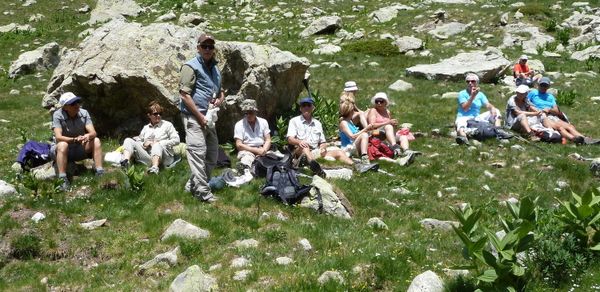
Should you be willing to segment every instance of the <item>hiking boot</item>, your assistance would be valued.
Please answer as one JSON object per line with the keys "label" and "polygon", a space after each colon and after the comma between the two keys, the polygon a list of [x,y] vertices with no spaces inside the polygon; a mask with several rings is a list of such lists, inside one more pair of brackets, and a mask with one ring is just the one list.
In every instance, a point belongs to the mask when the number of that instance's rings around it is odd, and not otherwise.
{"label": "hiking boot", "polygon": [[580,145],[584,144],[585,140],[585,137],[581,136],[578,136],[574,138],[573,141],[574,142],[579,145]]}
{"label": "hiking boot", "polygon": [[361,155],[360,162],[362,164],[366,164],[370,163],[370,161],[368,155],[363,155],[362,157]]}
{"label": "hiking boot", "polygon": [[536,135],[535,132],[531,131],[532,132],[529,132],[528,136],[528,140],[532,142],[537,142],[541,140],[541,138]]}
{"label": "hiking boot", "polygon": [[243,174],[247,168],[248,170],[249,168],[249,167],[241,162],[242,161],[238,161],[236,164],[236,170],[238,174]]}
{"label": "hiking boot", "polygon": [[65,192],[66,192],[70,191],[70,187],[71,187],[69,180],[67,177],[62,177],[62,183],[60,187],[59,186],[60,191]]}
{"label": "hiking boot", "polygon": [[400,157],[402,154],[402,150],[400,146],[401,145],[395,144],[391,146],[390,147],[390,148],[393,152],[394,153],[394,157]]}
{"label": "hiking boot", "polygon": [[457,136],[455,140],[458,145],[470,145],[468,140],[467,137],[463,136]]}
{"label": "hiking boot", "polygon": [[584,143],[582,144],[589,145],[600,144],[600,139],[594,139],[589,137],[585,137],[584,139]]}
{"label": "hiking boot", "polygon": [[402,166],[407,166],[411,164],[416,156],[414,153],[410,152],[407,155],[401,158],[397,159],[397,163]]}
{"label": "hiking boot", "polygon": [[323,170],[318,162],[313,160],[309,164],[311,170],[314,174],[323,178],[326,178],[326,174]]}
{"label": "hiking boot", "polygon": [[219,199],[216,196],[212,195],[206,199],[201,199],[202,202],[210,204],[215,202]]}
{"label": "hiking boot", "polygon": [[496,138],[499,139],[509,139],[513,137],[514,135],[511,133],[499,128],[497,128],[496,131]]}
{"label": "hiking boot", "polygon": [[120,164],[121,168],[126,169],[130,168],[129,167],[129,161],[128,159],[124,159],[120,161]]}
{"label": "hiking boot", "polygon": [[147,173],[150,174],[158,174],[159,172],[159,167],[155,166],[150,166],[152,167],[148,168]]}
{"label": "hiking boot", "polygon": [[364,173],[368,171],[373,171],[377,172],[378,168],[379,170],[379,165],[376,163],[360,163],[354,165],[355,169],[360,173]]}
{"label": "hiking boot", "polygon": [[404,156],[411,154],[414,154],[412,155],[416,156],[422,155],[422,152],[418,151],[415,151],[413,150],[408,149],[404,151]]}

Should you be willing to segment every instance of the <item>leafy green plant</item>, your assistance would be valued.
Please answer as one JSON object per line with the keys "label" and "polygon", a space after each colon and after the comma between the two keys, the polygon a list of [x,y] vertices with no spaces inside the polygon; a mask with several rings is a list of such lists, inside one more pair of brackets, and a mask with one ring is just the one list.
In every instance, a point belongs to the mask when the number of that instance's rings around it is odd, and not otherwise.
{"label": "leafy green plant", "polygon": [[557,102],[559,105],[563,105],[572,106],[574,103],[576,99],[580,97],[580,94],[574,89],[570,90],[568,90],[560,91],[557,97],[556,98]]}
{"label": "leafy green plant", "polygon": [[[461,267],[477,271],[477,285],[481,288],[490,288],[496,290],[521,291],[524,287],[526,282],[526,271],[519,254],[528,250],[532,245],[534,237],[532,233],[537,219],[537,199],[533,200],[526,196],[517,204],[506,203],[511,217],[505,219],[500,217],[501,225],[506,234],[501,238],[491,231],[479,225],[479,221],[482,215],[481,210],[474,210],[468,205],[462,210],[452,207],[450,208],[460,223],[459,227],[452,227],[464,244],[463,253],[464,258],[470,261],[469,265]],[[492,246],[496,253],[489,251],[485,246]]]}
{"label": "leafy green plant", "polygon": [[552,18],[551,18],[544,21],[543,26],[547,32],[552,32],[556,31],[557,23],[556,19]]}
{"label": "leafy green plant", "polygon": [[563,46],[567,46],[569,44],[569,40],[571,37],[571,30],[568,28],[564,28],[556,31],[556,38]]}
{"label": "leafy green plant", "polygon": [[401,54],[400,53],[397,47],[392,44],[390,40],[385,39],[383,40],[378,39],[374,40],[363,40],[354,42],[344,45],[344,49],[350,52],[362,54],[367,55],[382,56],[386,57],[393,56]]}
{"label": "leafy green plant", "polygon": [[36,257],[40,254],[41,244],[41,239],[37,236],[33,234],[23,234],[15,237],[11,242],[11,256],[15,258],[24,260],[31,259]]}
{"label": "leafy green plant", "polygon": [[595,67],[600,67],[600,57],[596,56],[590,56],[589,58],[585,60],[585,65],[587,70],[589,71],[593,71]]}
{"label": "leafy green plant", "polygon": [[313,98],[315,101],[315,109],[312,115],[317,118],[321,122],[326,137],[332,137],[337,136],[338,131],[339,119],[339,108],[337,100],[331,99],[321,95],[317,92],[313,93]]}
{"label": "leafy green plant", "polygon": [[135,165],[131,165],[125,172],[128,180],[128,185],[131,189],[135,191],[139,191],[143,189],[144,183],[144,171],[142,168],[136,169]]}
{"label": "leafy green plant", "polygon": [[592,191],[588,191],[582,197],[572,192],[570,201],[562,201],[557,199],[561,206],[561,211],[557,217],[565,224],[565,230],[575,236],[578,240],[580,245],[593,251],[600,252],[600,195],[596,195]]}

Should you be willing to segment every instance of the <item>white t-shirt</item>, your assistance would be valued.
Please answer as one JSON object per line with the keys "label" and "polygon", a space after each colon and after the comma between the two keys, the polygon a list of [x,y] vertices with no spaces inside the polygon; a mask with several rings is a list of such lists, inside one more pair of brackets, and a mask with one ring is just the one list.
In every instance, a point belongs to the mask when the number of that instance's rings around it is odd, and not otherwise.
{"label": "white t-shirt", "polygon": [[313,117],[310,123],[306,121],[302,115],[294,117],[290,120],[286,137],[294,137],[298,139],[306,141],[312,149],[317,148],[320,143],[325,143],[326,141],[322,125],[318,120]]}
{"label": "white t-shirt", "polygon": [[265,142],[264,137],[270,133],[269,125],[265,119],[256,116],[256,122],[253,128],[251,127],[246,118],[244,118],[236,123],[234,129],[234,139],[240,139],[244,145],[254,147],[259,147],[263,146]]}

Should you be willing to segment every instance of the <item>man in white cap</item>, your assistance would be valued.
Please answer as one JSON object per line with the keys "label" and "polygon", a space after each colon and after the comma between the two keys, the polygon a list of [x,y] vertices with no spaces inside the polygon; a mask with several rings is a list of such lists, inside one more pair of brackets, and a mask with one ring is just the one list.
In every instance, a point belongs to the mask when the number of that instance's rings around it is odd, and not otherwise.
{"label": "man in white cap", "polygon": [[[459,92],[458,97],[458,103],[457,116],[455,122],[457,133],[456,142],[459,144],[469,144],[466,132],[467,124],[468,120],[473,119],[480,121],[488,122],[497,127],[500,127],[501,123],[501,116],[500,111],[489,102],[485,94],[482,93],[478,85],[479,81],[479,77],[473,73],[467,73],[465,80],[467,84],[467,88]],[[489,110],[480,114],[481,107],[485,107]]]}
{"label": "man in white cap", "polygon": [[513,69],[513,73],[515,80],[517,86],[524,84],[528,86],[531,86],[537,81],[541,78],[541,75],[535,75],[535,71],[531,69],[527,64],[528,60],[528,55],[521,55],[518,62],[514,65]]}
{"label": "man in white cap", "polygon": [[521,84],[516,89],[516,94],[510,97],[508,100],[506,108],[506,114],[505,127],[527,135],[531,141],[539,141],[540,139],[531,128],[532,125],[541,125],[545,117],[545,114],[534,107],[527,98],[527,95],[530,89],[527,85]]}
{"label": "man in white cap", "polygon": [[67,163],[70,161],[79,161],[88,158],[93,158],[95,165],[96,175],[101,176],[104,172],[102,164],[102,152],[100,139],[96,137],[96,132],[89,114],[86,110],[80,108],[81,97],[77,96],[71,92],[63,93],[58,101],[61,108],[53,113],[52,127],[55,143],[50,150],[50,154],[55,160],[59,178],[62,182],[61,189],[67,192],[70,188],[70,182],[67,176]]}
{"label": "man in white cap", "polygon": [[240,108],[244,114],[244,118],[236,123],[234,127],[234,133],[235,145],[238,152],[237,156],[240,167],[245,170],[249,169],[257,156],[264,156],[270,150],[271,144],[271,139],[269,126],[266,120],[257,116],[258,109],[255,100],[251,99],[246,99],[241,103]]}
{"label": "man in white cap", "polygon": [[216,129],[208,126],[207,111],[212,103],[216,108],[224,101],[224,93],[221,87],[221,76],[217,66],[217,62],[214,58],[215,52],[215,40],[213,36],[208,34],[201,34],[197,43],[198,55],[182,66],[179,89],[181,99],[180,108],[183,118],[183,123],[186,130],[187,157],[191,173],[188,183],[193,196],[204,202],[211,203],[217,200],[212,193],[208,183],[213,169],[216,165],[218,154],[218,141]]}

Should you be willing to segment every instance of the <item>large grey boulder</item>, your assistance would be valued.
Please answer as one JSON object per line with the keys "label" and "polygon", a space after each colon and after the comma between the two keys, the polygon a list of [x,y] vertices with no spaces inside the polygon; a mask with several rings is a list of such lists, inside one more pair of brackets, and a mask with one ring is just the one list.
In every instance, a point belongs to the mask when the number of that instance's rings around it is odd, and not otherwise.
{"label": "large grey boulder", "polygon": [[371,22],[378,23],[383,23],[388,22],[397,17],[399,11],[409,10],[413,10],[415,8],[405,5],[397,4],[391,6],[383,7],[369,14],[369,18],[371,19]]}
{"label": "large grey boulder", "polygon": [[398,38],[394,41],[394,45],[398,47],[400,53],[405,53],[412,50],[418,50],[423,48],[424,44],[424,42],[420,39],[415,37],[409,36],[404,36],[399,38]]}
{"label": "large grey boulder", "polygon": [[21,25],[13,23],[11,23],[6,25],[0,26],[0,33],[17,32],[32,32],[36,30],[35,28],[28,24]]}
{"label": "large grey boulder", "polygon": [[319,18],[315,20],[306,28],[300,33],[300,37],[306,38],[312,35],[319,34],[332,34],[336,31],[341,28],[341,18],[337,16],[325,16]]}
{"label": "large grey boulder", "polygon": [[[84,98],[86,109],[91,113],[96,129],[100,134],[127,135],[138,133],[146,122],[145,113],[147,104],[153,100],[159,101],[165,109],[163,118],[178,123],[180,119],[178,86],[181,66],[197,54],[196,44],[197,38],[202,32],[193,28],[186,28],[166,23],[159,23],[146,26],[136,23],[128,23],[118,20],[114,20],[96,29],[75,49],[66,51],[54,72],[41,105],[47,108],[54,106],[62,92],[71,91]],[[225,141],[233,137],[233,125],[243,116],[236,103],[247,98],[257,99],[260,116],[273,122],[275,116],[288,110],[302,90],[302,81],[309,64],[308,60],[270,46],[250,43],[217,41],[216,59],[222,74],[222,84],[228,95],[226,104],[221,107],[217,124],[220,140]]]}
{"label": "large grey boulder", "polygon": [[311,184],[313,187],[310,192],[310,195],[302,199],[300,206],[317,210],[319,210],[319,202],[317,196],[319,191],[322,199],[322,212],[328,214],[341,218],[350,219],[352,218],[353,210],[349,202],[340,190],[334,190],[334,187],[325,180],[317,176],[313,176],[313,180]]}
{"label": "large grey boulder", "polygon": [[98,0],[96,6],[92,11],[88,22],[90,25],[98,23],[101,23],[115,19],[123,20],[127,17],[136,17],[143,11],[142,7],[137,4],[134,0]]}
{"label": "large grey boulder", "polygon": [[598,46],[592,46],[580,51],[577,51],[572,53],[570,58],[579,61],[585,61],[591,57],[600,58],[600,45],[596,45]]}
{"label": "large grey boulder", "polygon": [[2,180],[0,180],[0,198],[5,197],[11,196],[17,194],[17,192],[14,186]]}
{"label": "large grey boulder", "polygon": [[176,236],[188,239],[203,239],[209,237],[210,233],[206,230],[200,228],[181,219],[176,219],[165,231],[161,237],[161,241],[165,240],[172,236]]}
{"label": "large grey boulder", "polygon": [[467,28],[473,24],[473,22],[469,23],[470,24],[465,24],[457,22],[450,22],[442,25],[437,26],[435,29],[428,31],[428,33],[437,38],[442,40],[446,39],[451,36],[464,32]]}
{"label": "large grey boulder", "polygon": [[411,283],[407,291],[408,292],[440,292],[444,291],[444,284],[440,277],[432,271],[429,270],[425,272],[416,276]]}
{"label": "large grey boulder", "polygon": [[541,32],[539,28],[533,25],[526,23],[521,22],[517,23],[509,24],[503,27],[504,32],[504,36],[502,44],[499,48],[513,48],[516,46],[521,46],[523,51],[528,54],[537,54],[538,47],[544,47],[546,44],[555,41],[554,37]]}
{"label": "large grey boulder", "polygon": [[59,55],[59,45],[55,42],[51,42],[34,50],[23,53],[12,63],[9,69],[9,77],[14,78],[21,75],[32,73],[38,70],[45,70],[56,67],[60,60]]}
{"label": "large grey boulder", "polygon": [[489,83],[498,75],[506,69],[511,64],[498,49],[491,47],[484,51],[474,51],[466,53],[462,53],[450,58],[434,64],[421,64],[407,68],[406,71],[407,75],[425,78],[431,80],[449,80],[456,81],[463,80],[467,73],[472,72],[479,76],[480,82]]}
{"label": "large grey boulder", "polygon": [[180,274],[174,279],[169,288],[169,292],[202,292],[217,291],[218,289],[217,279],[210,275],[203,272],[201,268],[197,265],[192,265],[187,270]]}

